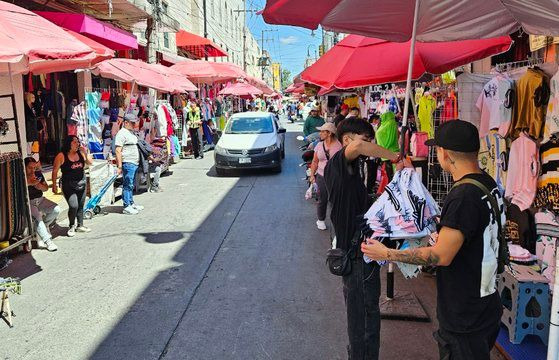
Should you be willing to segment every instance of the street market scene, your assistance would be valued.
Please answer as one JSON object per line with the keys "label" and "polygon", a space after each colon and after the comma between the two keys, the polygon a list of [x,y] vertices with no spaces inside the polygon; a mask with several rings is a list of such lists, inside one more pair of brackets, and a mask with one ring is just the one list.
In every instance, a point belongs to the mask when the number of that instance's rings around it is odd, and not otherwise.
{"label": "street market scene", "polygon": [[1,359],[160,359],[539,360],[559,360],[559,145],[559,3],[553,0],[313,0],[17,0],[0,2],[0,315]]}

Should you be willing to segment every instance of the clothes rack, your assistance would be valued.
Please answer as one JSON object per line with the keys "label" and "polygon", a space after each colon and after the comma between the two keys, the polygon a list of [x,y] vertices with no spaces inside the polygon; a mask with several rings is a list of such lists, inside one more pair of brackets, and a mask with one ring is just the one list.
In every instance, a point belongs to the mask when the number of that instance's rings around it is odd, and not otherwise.
{"label": "clothes rack", "polygon": [[544,59],[540,58],[530,58],[525,60],[496,64],[495,67],[495,71],[501,73],[509,71],[513,69],[529,66],[533,66],[540,65],[544,63]]}

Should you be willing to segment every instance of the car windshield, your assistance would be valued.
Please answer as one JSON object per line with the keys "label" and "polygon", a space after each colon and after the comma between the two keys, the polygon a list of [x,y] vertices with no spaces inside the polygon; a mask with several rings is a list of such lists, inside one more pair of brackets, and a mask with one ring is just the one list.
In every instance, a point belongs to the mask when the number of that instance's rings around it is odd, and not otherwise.
{"label": "car windshield", "polygon": [[246,118],[233,118],[229,121],[225,130],[225,134],[252,134],[273,133],[274,129],[272,121],[269,117],[264,117]]}

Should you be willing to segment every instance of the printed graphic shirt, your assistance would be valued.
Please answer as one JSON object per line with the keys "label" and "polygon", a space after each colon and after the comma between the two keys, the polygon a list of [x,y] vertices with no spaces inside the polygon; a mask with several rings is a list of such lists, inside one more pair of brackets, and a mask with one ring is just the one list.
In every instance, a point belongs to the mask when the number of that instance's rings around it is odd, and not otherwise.
{"label": "printed graphic shirt", "polygon": [[489,130],[494,129],[499,129],[499,134],[505,136],[508,130],[512,116],[514,81],[502,75],[498,75],[489,81],[484,87],[478,98],[476,105],[481,113],[481,117],[479,129],[480,136],[484,136],[488,134]]}

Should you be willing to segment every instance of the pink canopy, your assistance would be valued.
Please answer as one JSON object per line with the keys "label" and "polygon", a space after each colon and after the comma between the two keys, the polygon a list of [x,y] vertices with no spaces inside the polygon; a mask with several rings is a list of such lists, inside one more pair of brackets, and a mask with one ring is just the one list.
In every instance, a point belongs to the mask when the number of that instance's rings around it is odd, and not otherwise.
{"label": "pink canopy", "polygon": [[113,58],[115,55],[115,51],[87,37],[75,32],[70,30],[66,30],[67,32],[78,40],[85,44],[91,48],[96,52],[97,56],[96,62],[102,61],[106,59]]}
{"label": "pink canopy", "polygon": [[[343,89],[373,85],[391,82],[401,82],[407,80],[409,43],[397,43],[356,35],[349,35],[336,45],[301,74],[302,80],[328,89],[333,87]],[[507,51],[513,42],[508,35],[499,38],[489,39],[433,43],[418,43],[415,48],[413,72],[412,76],[415,80],[425,73],[440,74],[465,64]],[[390,61],[377,61],[371,66],[371,59],[390,59]]]}
{"label": "pink canopy", "polygon": [[84,14],[76,13],[48,12],[38,11],[37,14],[64,28],[84,35],[114,50],[123,50],[138,49],[138,45],[136,37],[132,34],[107,23],[98,20]]}
{"label": "pink canopy", "polygon": [[238,96],[244,98],[248,98],[259,95],[264,93],[259,89],[250,84],[246,83],[237,82],[227,86],[219,92],[219,95],[228,96]]}
{"label": "pink canopy", "polygon": [[304,92],[304,83],[299,83],[295,84],[296,83],[292,84],[285,90],[284,91],[285,94],[291,93],[296,94],[303,94]]}
{"label": "pink canopy", "polygon": [[[422,0],[417,2],[419,6],[417,28],[417,41],[424,42],[490,38],[508,35],[523,27],[527,33],[553,36],[559,34],[559,3],[555,0]],[[318,0],[312,1],[290,0],[267,0],[263,15],[265,21],[270,24],[294,25],[314,29],[321,25],[324,29],[356,34],[400,42],[411,40],[416,0]]]}
{"label": "pink canopy", "polygon": [[274,93],[273,89],[269,87],[267,83],[260,79],[247,75],[245,79],[248,83],[259,89],[263,92],[264,95],[270,95]]}
{"label": "pink canopy", "polygon": [[176,93],[183,93],[189,91],[194,91],[194,85],[185,78],[172,71],[168,72],[169,68],[152,64],[149,64],[139,60],[118,58],[104,61],[95,65],[91,70],[96,75],[119,81],[128,82],[134,82],[139,85],[155,89],[163,92]]}
{"label": "pink canopy", "polygon": [[234,64],[225,62],[213,62],[197,60],[193,60],[191,61],[186,61],[173,65],[171,68],[188,77],[193,82],[196,84],[208,84],[220,82],[225,82],[247,77],[246,73],[241,68]]}
{"label": "pink canopy", "polygon": [[1,1],[0,6],[0,73],[6,73],[10,71],[14,73],[24,73],[30,71],[34,73],[44,73],[71,70],[89,66],[97,60],[97,55],[93,49],[78,40],[63,29],[34,13],[10,3]]}

